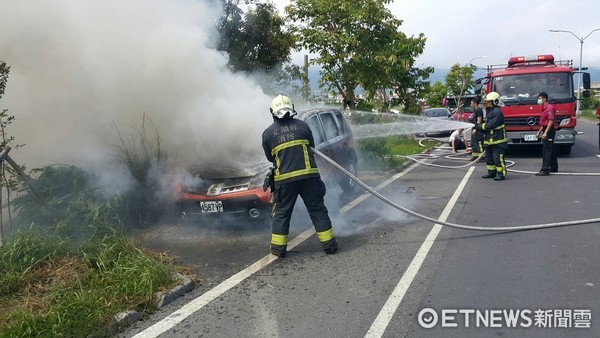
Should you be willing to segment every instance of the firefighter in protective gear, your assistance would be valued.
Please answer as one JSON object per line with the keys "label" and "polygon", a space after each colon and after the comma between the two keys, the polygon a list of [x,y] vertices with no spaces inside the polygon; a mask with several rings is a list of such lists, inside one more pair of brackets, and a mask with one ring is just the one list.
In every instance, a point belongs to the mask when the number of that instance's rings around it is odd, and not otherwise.
{"label": "firefighter in protective gear", "polygon": [[486,159],[486,165],[488,172],[483,178],[493,178],[497,181],[505,180],[507,171],[504,156],[507,145],[507,141],[504,120],[504,116],[502,111],[498,106],[501,98],[497,92],[489,92],[485,98],[485,122],[476,125],[476,129],[483,134]]}
{"label": "firefighter in protective gear", "polygon": [[262,133],[262,145],[266,158],[274,164],[274,187],[272,188],[274,196],[272,208],[272,232],[270,252],[279,257],[285,257],[287,249],[289,229],[292,212],[298,196],[301,197],[307,209],[325,253],[330,254],[335,253],[338,248],[337,240],[334,235],[330,218],[324,202],[325,186],[320,177],[313,153],[310,148],[315,146],[312,132],[304,121],[292,118],[297,114],[291,101],[287,96],[279,95],[273,99],[270,109],[274,122]]}
{"label": "firefighter in protective gear", "polygon": [[[471,142],[472,154],[471,161],[475,161],[480,157],[484,150],[483,139],[483,132],[478,132],[476,128],[473,128],[472,131]],[[470,105],[474,112],[472,116],[471,122],[475,125],[483,123],[483,110],[479,107],[480,101],[480,97],[476,97],[471,100]],[[485,158],[482,158],[477,161],[479,162],[483,162]]]}

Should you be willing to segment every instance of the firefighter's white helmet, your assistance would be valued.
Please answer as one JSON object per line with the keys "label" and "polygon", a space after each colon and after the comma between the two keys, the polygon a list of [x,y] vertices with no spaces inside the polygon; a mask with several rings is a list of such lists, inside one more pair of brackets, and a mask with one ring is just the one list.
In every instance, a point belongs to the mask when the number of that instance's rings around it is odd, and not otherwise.
{"label": "firefighter's white helmet", "polygon": [[498,105],[500,100],[500,95],[496,92],[489,92],[485,97],[485,101],[491,101],[493,105]]}
{"label": "firefighter's white helmet", "polygon": [[291,101],[289,97],[283,95],[279,95],[273,99],[270,107],[270,111],[272,115],[278,118],[291,117],[297,114],[294,109],[294,106]]}

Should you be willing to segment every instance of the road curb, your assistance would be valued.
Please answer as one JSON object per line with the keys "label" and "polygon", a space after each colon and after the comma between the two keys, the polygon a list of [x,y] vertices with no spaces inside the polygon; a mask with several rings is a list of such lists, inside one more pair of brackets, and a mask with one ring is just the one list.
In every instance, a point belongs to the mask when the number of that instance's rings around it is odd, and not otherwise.
{"label": "road curb", "polygon": [[[192,291],[195,287],[195,283],[188,277],[180,273],[177,273],[173,276],[180,281],[180,284],[174,287],[167,292],[156,292],[154,295],[154,301],[158,309],[172,302],[176,299],[188,292]],[[115,315],[114,318],[115,321],[114,326],[115,329],[120,329],[129,326],[142,318],[142,314],[134,310],[126,310]]]}
{"label": "road curb", "polygon": [[194,289],[195,283],[189,278],[183,274],[177,273],[176,276],[181,282],[181,284],[173,288],[167,293],[159,292],[155,293],[155,298],[157,307],[160,308],[172,302],[177,298]]}

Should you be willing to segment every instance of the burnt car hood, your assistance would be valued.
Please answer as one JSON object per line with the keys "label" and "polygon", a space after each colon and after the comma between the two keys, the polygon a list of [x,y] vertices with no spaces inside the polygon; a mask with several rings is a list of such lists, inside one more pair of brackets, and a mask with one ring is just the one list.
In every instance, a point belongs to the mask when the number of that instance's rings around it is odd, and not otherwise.
{"label": "burnt car hood", "polygon": [[244,163],[239,163],[227,165],[191,165],[188,171],[191,177],[185,183],[181,185],[182,192],[186,193],[197,194],[208,196],[217,196],[232,193],[241,192],[257,188],[262,186],[264,178],[272,164],[265,160],[250,164]]}

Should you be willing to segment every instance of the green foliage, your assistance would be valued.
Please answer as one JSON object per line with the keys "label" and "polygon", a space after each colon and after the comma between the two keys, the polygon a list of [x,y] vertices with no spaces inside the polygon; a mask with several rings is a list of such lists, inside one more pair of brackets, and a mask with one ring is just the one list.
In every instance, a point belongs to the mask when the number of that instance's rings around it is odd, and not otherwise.
{"label": "green foliage", "polygon": [[[8,219],[10,230],[12,230],[12,217],[11,198],[12,192],[18,190],[20,181],[19,175],[16,170],[24,171],[26,167],[22,165],[15,168],[5,165],[5,161],[0,161],[0,190],[5,189],[7,194],[6,199],[7,203]],[[8,147],[17,149],[25,145],[21,144],[16,144],[14,136],[8,134],[9,126],[15,121],[15,116],[9,115],[7,108],[0,110],[0,152]],[[0,99],[4,94],[8,79],[10,68],[5,62],[0,61]],[[4,236],[4,208],[0,206],[0,245],[2,245]],[[0,199],[3,199],[0,193]]]}
{"label": "green foliage", "polygon": [[448,89],[441,81],[436,81],[430,88],[428,92],[424,96],[428,106],[433,107],[441,107],[443,99],[448,93]]}
{"label": "green foliage", "polygon": [[592,89],[590,89],[590,97],[587,98],[583,97],[583,93],[582,98],[580,106],[580,109],[596,109],[599,105],[600,107],[600,98],[596,96],[596,91]]}
{"label": "green foliage", "polygon": [[218,23],[218,28],[222,36],[216,49],[229,53],[229,67],[234,71],[248,72],[263,71],[267,73],[276,75],[283,70],[282,65],[290,60],[291,51],[295,44],[293,35],[285,30],[285,23],[273,4],[263,3],[258,4],[244,14],[233,0],[224,0],[223,13]]}
{"label": "green foliage", "polygon": [[445,79],[446,81],[446,86],[449,95],[453,97],[458,109],[464,108],[463,103],[464,95],[473,87],[475,83],[473,78],[473,74],[477,67],[471,64],[463,66],[457,63],[452,66]]}
{"label": "green foliage", "polygon": [[112,318],[118,312],[129,309],[145,312],[153,310],[153,294],[162,288],[175,286],[172,274],[175,268],[165,257],[148,255],[121,236],[111,235],[90,238],[85,243],[47,233],[19,233],[12,237],[10,242],[0,249],[0,308],[4,309],[0,314],[0,336],[43,336],[54,337],[109,336],[113,333]]}
{"label": "green foliage", "polygon": [[161,189],[159,179],[172,169],[172,165],[168,160],[168,154],[162,143],[158,128],[144,115],[141,129],[137,130],[137,135],[124,136],[115,124],[115,129],[119,135],[121,144],[117,146],[118,152],[117,156],[120,162],[126,166],[135,181],[135,185],[127,192],[116,200],[121,204],[117,207],[128,214],[122,214],[122,223],[140,226],[145,226],[156,221],[165,210],[165,202],[155,193]]}
{"label": "green foliage", "polygon": [[374,107],[374,105],[365,100],[359,100],[357,104],[356,105],[356,109],[360,111],[372,111]]}
{"label": "green foliage", "polygon": [[396,168],[409,160],[400,156],[414,155],[422,152],[435,144],[429,143],[427,147],[422,147],[417,140],[404,136],[392,136],[388,137],[367,138],[358,140],[359,160],[359,168],[362,170],[391,170]]}
{"label": "green foliage", "polygon": [[353,112],[347,116],[348,121],[353,125],[375,124],[384,123],[391,123],[396,122],[398,118],[397,115],[392,114],[388,113],[381,113],[365,111],[358,111],[353,111]]}
{"label": "green foliage", "polygon": [[426,73],[413,68],[414,58],[422,53],[425,40],[423,36],[409,38],[398,29],[403,22],[395,18],[385,6],[391,2],[390,0],[359,0],[355,1],[331,0],[299,0],[291,3],[286,9],[287,14],[295,23],[293,30],[300,44],[306,49],[317,56],[311,63],[322,65],[320,85],[330,91],[343,94],[345,104],[354,110],[355,89],[360,85],[369,93],[374,93],[384,88],[396,87],[401,88],[415,87],[415,76],[422,76]]}
{"label": "green foliage", "polygon": [[597,118],[595,114],[595,109],[582,109],[581,112],[581,117],[591,119],[596,120]]}
{"label": "green foliage", "polygon": [[120,210],[119,197],[107,201],[92,184],[92,176],[81,169],[73,166],[50,166],[37,170],[38,174],[36,178],[30,180],[29,184],[35,189],[35,193],[31,190],[26,190],[18,197],[13,202],[17,215],[15,221],[20,228],[33,227],[37,229],[49,229],[62,236],[77,238],[86,238],[105,235],[105,229],[123,228],[122,220],[127,216],[127,210]]}

